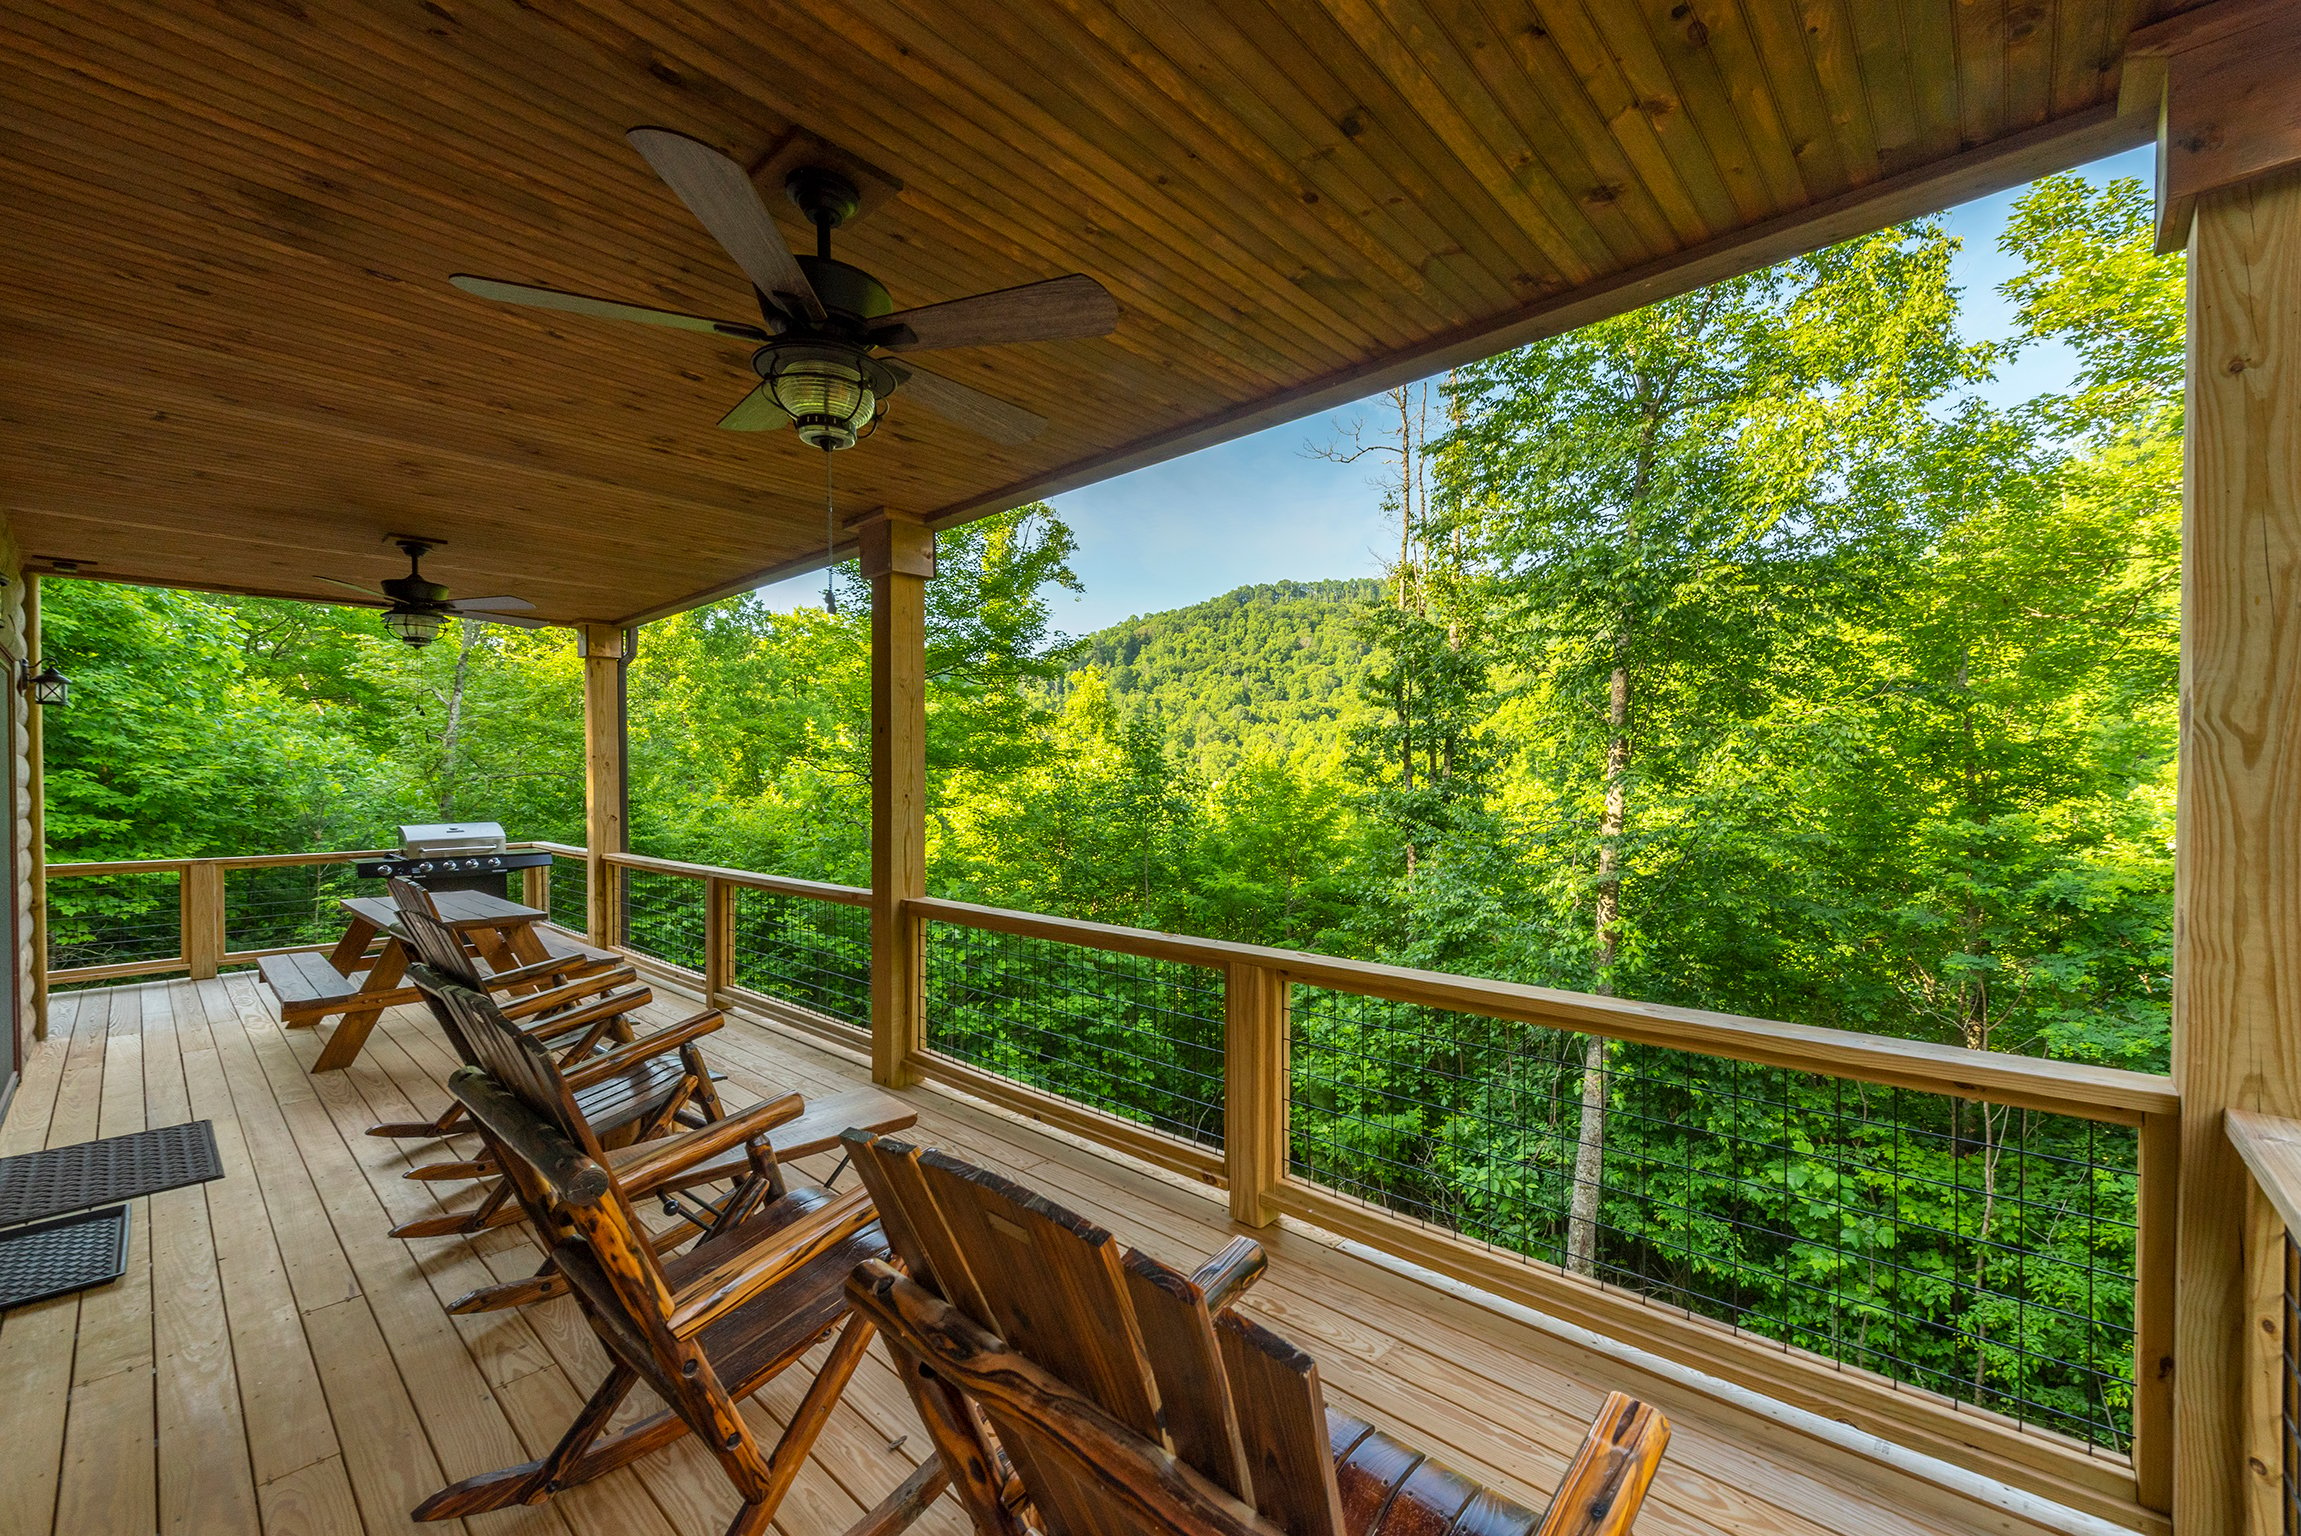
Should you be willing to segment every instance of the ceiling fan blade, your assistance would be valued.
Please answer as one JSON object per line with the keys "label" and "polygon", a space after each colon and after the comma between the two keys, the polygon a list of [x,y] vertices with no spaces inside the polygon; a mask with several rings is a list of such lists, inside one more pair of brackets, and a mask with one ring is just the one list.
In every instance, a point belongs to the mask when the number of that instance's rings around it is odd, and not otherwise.
{"label": "ceiling fan blade", "polygon": [[745,170],[727,156],[691,138],[663,129],[643,127],[630,130],[626,138],[713,236],[760,291],[819,320],[824,316],[822,304],[782,237]]}
{"label": "ceiling fan blade", "polygon": [[494,596],[477,598],[452,599],[446,605],[459,613],[470,614],[530,611],[536,606],[530,601],[514,596]]}
{"label": "ceiling fan blade", "polygon": [[546,621],[530,617],[493,612],[468,612],[459,615],[464,618],[486,623],[526,629],[539,629],[548,627]]}
{"label": "ceiling fan blade", "polygon": [[924,408],[995,443],[1014,446],[1037,437],[1049,423],[1043,417],[959,382],[904,364],[901,370],[907,377],[899,388]]}
{"label": "ceiling fan blade", "polygon": [[749,341],[765,342],[769,334],[759,326],[683,314],[534,286],[511,283],[459,273],[448,280],[462,291],[487,299],[604,318],[616,319],[723,335]]}
{"label": "ceiling fan blade", "polygon": [[792,418],[777,405],[763,383],[755,388],[733,407],[716,425],[722,429],[736,431],[774,431],[790,425]]}
{"label": "ceiling fan blade", "polygon": [[1102,336],[1114,329],[1120,317],[1119,306],[1107,290],[1090,276],[1073,275],[899,312],[879,323],[885,327],[906,326],[912,338],[883,343],[897,351]]}
{"label": "ceiling fan blade", "polygon": [[359,593],[369,597],[384,601],[389,601],[385,594],[374,589],[355,583],[328,576],[316,576],[315,579]]}

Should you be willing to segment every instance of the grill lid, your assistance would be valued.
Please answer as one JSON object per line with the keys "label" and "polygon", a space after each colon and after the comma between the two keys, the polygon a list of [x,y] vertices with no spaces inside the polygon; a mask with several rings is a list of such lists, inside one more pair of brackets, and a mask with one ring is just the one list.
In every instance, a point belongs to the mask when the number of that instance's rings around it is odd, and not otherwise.
{"label": "grill lid", "polygon": [[501,824],[490,822],[443,824],[403,824],[400,828],[403,854],[410,857],[499,853],[506,849],[506,837]]}

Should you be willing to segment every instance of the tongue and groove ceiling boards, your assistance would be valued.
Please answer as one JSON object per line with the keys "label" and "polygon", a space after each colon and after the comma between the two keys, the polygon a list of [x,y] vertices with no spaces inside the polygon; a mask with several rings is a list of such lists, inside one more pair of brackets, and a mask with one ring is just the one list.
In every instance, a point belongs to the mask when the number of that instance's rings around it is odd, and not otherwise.
{"label": "tongue and groove ceiling boards", "polygon": [[[675,128],[754,166],[807,133],[866,174],[865,212],[839,232],[839,257],[876,275],[901,309],[1078,272],[1099,280],[1123,310],[1110,336],[937,352],[934,370],[1049,418],[1029,443],[988,443],[896,396],[876,433],[836,459],[841,512],[889,506],[951,523],[1355,397],[1375,388],[2139,141],[2155,126],[2112,117],[2125,35],[2169,7],[2133,0],[895,0],[864,6],[721,0],[0,0],[0,370],[0,500],[33,562],[78,561],[87,575],[316,598],[398,572],[392,532],[446,540],[425,570],[460,592],[519,591],[554,623],[652,616],[822,558],[824,464],[791,435],[720,432],[712,425],[755,381],[743,340],[489,303],[447,285],[459,271],[741,321],[759,315],[743,278],[624,139],[634,125]],[[776,180],[764,195],[794,250],[813,240]]]}

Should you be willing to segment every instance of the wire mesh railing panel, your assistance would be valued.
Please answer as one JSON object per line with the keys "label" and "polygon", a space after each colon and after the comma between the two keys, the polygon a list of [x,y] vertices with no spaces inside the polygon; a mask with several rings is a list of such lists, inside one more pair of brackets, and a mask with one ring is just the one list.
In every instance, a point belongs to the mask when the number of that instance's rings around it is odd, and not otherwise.
{"label": "wire mesh railing panel", "polygon": [[621,871],[627,924],[626,946],[637,953],[700,973],[705,967],[707,930],[707,885],[704,879],[626,868]]}
{"label": "wire mesh railing panel", "polygon": [[588,932],[588,860],[555,853],[549,872],[547,909],[553,922],[578,934]]}
{"label": "wire mesh railing panel", "polygon": [[733,983],[865,1029],[870,1024],[870,915],[867,907],[796,897],[751,887],[735,887]]}
{"label": "wire mesh railing panel", "polygon": [[2137,1172],[2136,1132],[2124,1127],[1633,1044],[1470,1015],[1297,986],[1292,997],[1290,1163],[1295,1176],[1512,1252],[1558,1264],[1698,1315],[2114,1451],[2130,1447]]}
{"label": "wire mesh railing panel", "polygon": [[383,894],[383,882],[358,879],[350,862],[305,864],[225,870],[223,874],[226,951],[237,952],[334,943],[343,936],[350,919],[339,904],[344,897]]}
{"label": "wire mesh railing panel", "polygon": [[51,878],[47,887],[49,971],[160,960],[182,955],[180,876],[171,870]]}
{"label": "wire mesh railing panel", "polygon": [[932,922],[927,928],[927,1046],[943,1055],[1198,1144],[1220,1147],[1223,1137],[1224,982],[1219,972],[1207,968]]}

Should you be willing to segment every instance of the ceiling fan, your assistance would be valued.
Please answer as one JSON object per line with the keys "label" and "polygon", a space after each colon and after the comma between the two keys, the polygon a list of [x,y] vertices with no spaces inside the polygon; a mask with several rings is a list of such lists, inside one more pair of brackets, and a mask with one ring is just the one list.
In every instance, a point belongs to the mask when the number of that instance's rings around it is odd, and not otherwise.
{"label": "ceiling fan", "polygon": [[317,579],[390,603],[383,616],[384,626],[410,646],[419,648],[431,642],[445,618],[460,617],[524,628],[544,628],[544,621],[523,616],[535,606],[525,599],[513,596],[453,599],[444,585],[426,579],[420,571],[420,559],[445,541],[398,535],[389,538],[411,561],[408,575],[384,580],[379,590],[325,575]]}
{"label": "ceiling fan", "polygon": [[1108,335],[1120,313],[1111,295],[1090,276],[1072,275],[898,312],[877,278],[831,257],[831,232],[856,213],[861,197],[853,182],[833,171],[805,166],[789,174],[785,189],[817,231],[814,255],[792,255],[747,172],[730,157],[679,133],[644,126],[630,131],[627,139],[751,280],[760,310],[760,323],[713,319],[459,273],[450,281],[469,294],[500,301],[709,333],[762,344],[751,360],[761,382],[717,423],[730,431],[768,431],[793,426],[802,440],[827,452],[850,447],[869,430],[898,388],[922,407],[990,441],[1013,446],[1039,435],[1046,419],[1015,405],[911,364],[873,354]]}

